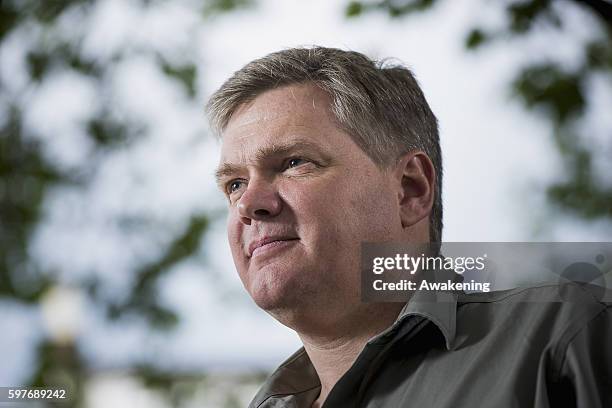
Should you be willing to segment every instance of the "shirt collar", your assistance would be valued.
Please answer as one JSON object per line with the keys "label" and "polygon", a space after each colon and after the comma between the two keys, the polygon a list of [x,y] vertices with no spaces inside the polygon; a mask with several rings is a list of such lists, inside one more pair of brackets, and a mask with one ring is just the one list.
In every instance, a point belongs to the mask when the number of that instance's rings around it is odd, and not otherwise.
{"label": "shirt collar", "polygon": [[457,300],[458,294],[454,292],[432,291],[417,291],[409,302],[406,303],[399,316],[397,322],[401,322],[409,316],[414,315],[421,316],[429,320],[436,325],[443,335],[445,339],[446,348],[450,351],[453,347],[456,333],[456,322]]}
{"label": "shirt collar", "polygon": [[[456,332],[456,317],[458,292],[443,291],[416,290],[411,295],[410,299],[403,307],[394,323],[387,329],[371,339],[368,343],[384,343],[397,336],[399,331],[408,323],[410,316],[419,316],[424,318],[435,324],[444,337],[446,348],[452,350]],[[427,281],[433,282],[462,281],[462,276],[457,274],[453,271],[432,271],[428,272]]]}
{"label": "shirt collar", "polygon": [[[412,295],[410,299],[403,307],[394,323],[387,329],[371,339],[367,344],[374,344],[380,342],[386,342],[398,335],[398,331],[407,324],[411,316],[420,316],[435,324],[445,338],[446,349],[452,350],[456,332],[456,313],[458,292],[442,291],[423,291],[417,290]],[[268,378],[251,403],[250,407],[258,407],[269,398],[275,396],[300,394],[313,392],[315,398],[320,384],[318,376],[306,352],[303,347],[290,357]],[[461,276],[451,271],[436,271],[428,276],[428,280],[441,282],[462,280]]]}
{"label": "shirt collar", "polygon": [[[248,408],[254,408],[259,407],[269,398],[289,395],[297,396],[304,393],[303,397],[310,400],[315,400],[319,392],[320,382],[317,374],[311,361],[303,346],[286,360],[269,376],[252,401]],[[305,395],[311,393],[313,395]]]}

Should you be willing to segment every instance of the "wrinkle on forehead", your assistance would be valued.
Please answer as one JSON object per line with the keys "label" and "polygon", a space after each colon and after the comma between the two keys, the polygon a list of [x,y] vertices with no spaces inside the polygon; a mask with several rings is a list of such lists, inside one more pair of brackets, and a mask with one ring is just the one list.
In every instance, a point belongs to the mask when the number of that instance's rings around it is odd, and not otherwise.
{"label": "wrinkle on forehead", "polygon": [[225,130],[232,129],[239,129],[243,127],[263,122],[268,122],[289,117],[290,122],[305,114],[303,111],[305,107],[312,106],[312,113],[321,110],[328,117],[330,113],[330,104],[331,100],[327,92],[313,84],[309,83],[307,84],[295,84],[281,87],[266,91],[254,99],[239,106],[231,117]]}

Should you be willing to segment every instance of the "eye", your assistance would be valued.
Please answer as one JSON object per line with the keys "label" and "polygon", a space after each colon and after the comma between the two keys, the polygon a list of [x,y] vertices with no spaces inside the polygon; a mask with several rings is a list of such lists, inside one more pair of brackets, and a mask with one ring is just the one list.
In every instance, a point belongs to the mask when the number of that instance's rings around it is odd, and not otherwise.
{"label": "eye", "polygon": [[288,160],[286,166],[288,168],[293,168],[298,166],[306,162],[306,160],[299,158],[292,158]]}
{"label": "eye", "polygon": [[240,189],[242,185],[244,182],[240,180],[235,180],[228,183],[227,188],[228,195],[229,194],[231,194],[235,192],[239,189]]}

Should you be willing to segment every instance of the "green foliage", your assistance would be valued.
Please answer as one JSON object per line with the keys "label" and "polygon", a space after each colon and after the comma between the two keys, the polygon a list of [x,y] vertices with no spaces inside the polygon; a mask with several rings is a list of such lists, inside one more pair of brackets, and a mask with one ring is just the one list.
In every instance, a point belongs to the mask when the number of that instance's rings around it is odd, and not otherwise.
{"label": "green foliage", "polygon": [[433,6],[438,0],[382,0],[378,1],[371,1],[367,2],[355,1],[350,2],[345,9],[345,15],[348,17],[355,17],[360,15],[367,11],[371,11],[378,10],[386,12],[392,18],[400,17],[415,12],[427,10]]}
{"label": "green foliage", "polygon": [[170,77],[174,78],[182,84],[190,98],[195,97],[196,91],[196,80],[197,70],[195,65],[191,64],[180,66],[174,66],[164,60],[161,60],[160,64],[164,73]]}
{"label": "green foliage", "polygon": [[592,173],[591,158],[591,154],[587,151],[575,148],[570,157],[576,162],[572,165],[573,173],[569,181],[562,183],[558,183],[550,187],[548,191],[549,197],[564,207],[572,210],[581,216],[590,219],[601,217],[601,216],[612,217],[612,190],[606,190],[596,184],[595,179]]}
{"label": "green foliage", "polygon": [[100,146],[116,144],[121,142],[125,142],[129,136],[126,128],[121,124],[111,119],[104,117],[99,117],[97,118],[92,118],[87,124],[87,134]]}
{"label": "green foliage", "polygon": [[256,4],[254,0],[210,0],[205,3],[203,10],[203,13],[206,17],[222,13],[226,13],[232,11],[245,8],[252,7]]}
{"label": "green foliage", "polygon": [[484,44],[487,40],[487,35],[480,29],[472,29],[466,38],[465,43],[466,48],[471,49],[475,49],[479,47]]}
{"label": "green foliage", "polygon": [[[185,102],[192,102],[196,99],[199,70],[190,54],[179,62],[153,48],[123,49],[104,60],[93,57],[83,49],[83,32],[77,29],[69,37],[60,31],[60,21],[69,14],[85,16],[94,11],[100,0],[3,0],[0,4],[0,47],[17,38],[24,49],[27,85],[18,91],[0,82],[0,245],[0,299],[37,308],[48,290],[61,284],[59,278],[64,271],[53,270],[32,257],[32,246],[34,235],[45,219],[50,194],[69,188],[77,194],[93,186],[103,165],[121,151],[148,140],[151,128],[140,119],[119,111],[108,90],[115,66],[134,57],[153,61],[168,83],[177,83],[185,89]],[[168,227],[164,241],[168,243],[153,260],[142,261],[130,271],[132,286],[126,296],[116,300],[104,295],[104,276],[86,275],[69,277],[70,284],[79,287],[90,303],[108,312],[109,323],[129,317],[135,317],[149,324],[150,330],[172,330],[181,317],[160,301],[160,281],[177,265],[198,255],[210,222],[209,214],[193,213],[181,221],[186,226],[177,233]],[[61,163],[55,162],[45,149],[46,143],[53,145],[56,136],[48,132],[43,136],[30,134],[32,130],[23,124],[30,108],[29,95],[42,88],[58,74],[68,74],[86,78],[95,93],[96,107],[90,116],[75,124],[90,141],[92,150],[84,162],[67,168]],[[68,406],[81,406],[83,402],[83,384],[91,369],[90,364],[81,353],[79,341],[58,344],[54,338],[43,338],[33,351],[36,356],[30,383],[35,386],[68,385],[73,387],[73,402]],[[129,367],[150,387],[167,388],[177,373],[158,373],[152,361],[150,366]],[[203,3],[207,12],[220,13],[254,4],[249,0],[214,0]],[[138,223],[129,222],[120,214],[106,222],[121,228],[127,234],[143,226]],[[150,0],[132,0],[130,4],[144,9],[164,3]],[[193,2],[194,14],[201,13],[202,3]],[[149,227],[146,217],[134,215],[133,219],[141,219]],[[63,100],[58,100],[58,113],[61,109]],[[58,252],[71,250],[57,247]]]}
{"label": "green foliage", "polygon": [[101,68],[94,62],[79,54],[74,45],[66,43],[59,43],[50,49],[43,47],[33,50],[28,53],[27,59],[30,75],[33,80],[39,82],[43,80],[46,74],[53,70],[73,70],[81,74],[92,76],[99,78],[102,74]]}
{"label": "green foliage", "polygon": [[19,20],[19,14],[17,10],[11,7],[8,7],[4,4],[0,4],[0,40],[2,40],[7,33],[11,31]]}
{"label": "green foliage", "polygon": [[178,321],[176,314],[156,302],[158,292],[157,287],[159,280],[169,268],[194,255],[199,249],[203,235],[209,224],[208,216],[202,214],[192,216],[185,230],[175,238],[167,248],[166,252],[153,262],[143,266],[136,272],[137,280],[127,301],[123,304],[110,304],[107,310],[110,318],[117,319],[128,313],[135,313],[146,318],[155,327],[166,329],[173,327]]}
{"label": "green foliage", "polygon": [[32,52],[28,54],[27,62],[31,78],[35,81],[41,81],[46,73],[48,68],[50,64],[50,59],[48,53],[42,53]]}
{"label": "green foliage", "polygon": [[586,48],[586,62],[589,69],[596,70],[612,71],[612,41],[602,39],[597,41],[593,41],[588,44]]}
{"label": "green foliage", "polygon": [[41,22],[47,24],[51,24],[64,12],[70,7],[72,7],[81,3],[91,3],[91,1],[85,0],[48,0],[43,2],[34,0],[29,1],[25,1],[25,7],[32,9],[32,14]]}
{"label": "green foliage", "polygon": [[543,108],[546,115],[555,123],[564,124],[584,112],[586,103],[584,87],[582,82],[584,77],[579,73],[564,72],[558,64],[545,63],[540,65],[533,65],[526,68],[520,73],[512,85],[518,97],[522,99],[526,106],[530,108],[537,107]]}
{"label": "green foliage", "polygon": [[34,302],[48,286],[49,282],[38,275],[32,268],[28,261],[28,243],[35,228],[41,217],[45,194],[51,185],[62,182],[66,177],[41,155],[39,142],[29,139],[24,135],[19,111],[13,106],[1,127],[0,148],[0,216],[0,296],[14,296],[25,302]]}
{"label": "green foliage", "polygon": [[71,7],[92,2],[85,0],[49,0],[45,1],[31,0],[3,0],[1,4],[0,21],[2,29],[0,29],[0,39],[2,39],[3,35],[10,31],[17,26],[24,20],[31,19],[46,25],[51,24],[63,13]]}
{"label": "green foliage", "polygon": [[362,3],[358,1],[351,1],[347,6],[345,12],[346,16],[349,17],[354,17],[358,16],[362,14],[364,8]]}
{"label": "green foliage", "polygon": [[[510,26],[509,27],[511,31],[517,34],[523,34],[529,31],[537,20],[544,15],[549,16],[553,16],[550,6],[550,0],[532,0],[530,1],[520,1],[508,4],[506,11],[509,17]],[[554,21],[558,21],[556,18]]]}

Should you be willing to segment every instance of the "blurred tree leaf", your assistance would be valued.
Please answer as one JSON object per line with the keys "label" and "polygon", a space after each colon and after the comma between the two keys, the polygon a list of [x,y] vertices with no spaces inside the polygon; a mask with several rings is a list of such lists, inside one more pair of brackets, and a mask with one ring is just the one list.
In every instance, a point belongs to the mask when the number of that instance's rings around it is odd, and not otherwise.
{"label": "blurred tree leaf", "polygon": [[87,133],[94,142],[100,147],[124,147],[127,143],[132,142],[146,133],[146,128],[144,124],[137,125],[124,122],[123,123],[116,119],[111,117],[108,113],[103,113],[98,116],[88,121],[86,125]]}
{"label": "blurred tree leaf", "polygon": [[[24,137],[19,110],[11,106],[7,120],[1,126],[0,149],[0,216],[0,296],[13,296],[28,302],[36,301],[49,283],[40,277],[25,273],[28,267],[28,244],[32,233],[40,219],[45,195],[47,190],[52,184],[61,182],[66,178],[57,169],[42,156],[39,142]],[[25,279],[30,284],[17,284]]]}
{"label": "blurred tree leaf", "polygon": [[346,16],[350,18],[351,17],[355,17],[361,15],[363,11],[363,5],[361,2],[357,1],[351,1],[347,6],[345,12]]}
{"label": "blurred tree leaf", "polygon": [[49,67],[50,63],[50,56],[46,53],[32,52],[28,54],[27,60],[31,78],[36,81],[41,81],[46,73]]}
{"label": "blurred tree leaf", "polygon": [[603,39],[602,40],[590,42],[587,46],[586,51],[586,56],[588,67],[594,70],[600,69],[605,70],[612,70],[612,41],[607,41]]}
{"label": "blurred tree leaf", "polygon": [[475,49],[477,48],[487,41],[487,35],[480,29],[472,29],[466,38],[465,44],[466,48],[471,49]]}
{"label": "blurred tree leaf", "polygon": [[19,19],[19,13],[14,8],[6,6],[3,1],[0,5],[0,42],[8,32],[10,32],[17,23]]}
{"label": "blurred tree leaf", "polygon": [[348,17],[356,17],[361,15],[366,11],[371,11],[378,10],[386,12],[391,18],[400,17],[418,11],[424,11],[431,8],[438,0],[381,0],[377,1],[350,1],[345,8],[345,15]]}
{"label": "blurred tree leaf", "polygon": [[518,95],[528,108],[537,107],[542,107],[553,122],[563,124],[583,113],[586,104],[584,88],[582,82],[583,76],[579,73],[566,73],[556,64],[531,65],[520,72],[512,85]]}
{"label": "blurred tree leaf", "polygon": [[550,11],[550,0],[532,0],[530,1],[520,1],[509,4],[506,10],[508,14],[510,22],[510,30],[517,34],[521,34],[525,33],[532,28],[532,24],[543,14]]}
{"label": "blurred tree leaf", "polygon": [[196,80],[197,70],[195,64],[190,64],[179,66],[174,66],[162,59],[160,62],[163,72],[167,75],[177,80],[185,89],[187,93],[190,98],[194,98],[196,93]]}
{"label": "blurred tree leaf", "polygon": [[69,8],[75,6],[86,3],[92,3],[87,0],[48,0],[44,1],[26,0],[24,6],[32,9],[34,15],[40,22],[48,24],[52,23],[64,12]]}
{"label": "blurred tree leaf", "polygon": [[209,218],[205,215],[193,215],[187,227],[183,233],[179,234],[169,246],[166,252],[158,259],[152,263],[145,266],[136,272],[136,282],[126,303],[119,305],[109,305],[107,311],[110,318],[116,319],[127,313],[135,312],[144,317],[153,325],[161,329],[167,329],[173,327],[178,321],[176,314],[156,302],[157,296],[157,286],[159,278],[172,267],[182,261],[194,255],[199,248],[203,235],[209,224]]}
{"label": "blurred tree leaf", "polygon": [[571,156],[576,161],[572,167],[574,173],[568,182],[554,184],[549,188],[548,193],[550,198],[565,208],[572,210],[581,216],[590,219],[603,216],[612,217],[612,190],[603,189],[594,182],[594,178],[592,174],[591,159],[591,154],[586,151],[577,149]]}
{"label": "blurred tree leaf", "polygon": [[97,77],[102,76],[102,69],[94,62],[89,60],[85,57],[78,54],[71,44],[61,43],[50,49],[41,48],[30,51],[27,56],[28,68],[32,79],[39,82],[43,80],[46,74],[54,69],[62,70],[71,69],[82,74]]}
{"label": "blurred tree leaf", "polygon": [[203,16],[208,17],[214,15],[251,7],[255,5],[255,0],[208,0],[205,4],[203,10]]}

